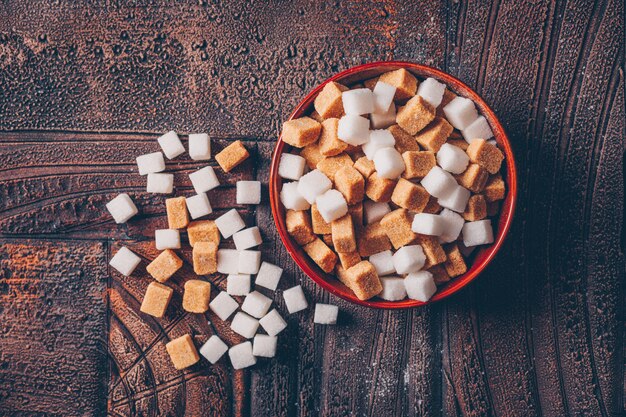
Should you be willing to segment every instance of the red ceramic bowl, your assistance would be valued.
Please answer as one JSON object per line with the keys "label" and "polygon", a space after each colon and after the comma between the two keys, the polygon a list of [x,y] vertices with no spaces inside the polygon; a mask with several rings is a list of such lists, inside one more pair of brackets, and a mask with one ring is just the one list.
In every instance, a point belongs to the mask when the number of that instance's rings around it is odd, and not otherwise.
{"label": "red ceramic bowl", "polygon": [[[431,303],[442,300],[460,290],[476,278],[492,260],[502,245],[512,222],[517,194],[517,182],[514,158],[509,140],[500,122],[492,110],[476,92],[454,77],[439,70],[426,66],[408,62],[390,61],[365,64],[344,71],[328,79],[311,91],[299,104],[291,115],[290,119],[298,118],[310,113],[313,109],[313,101],[327,82],[335,81],[349,85],[377,76],[382,73],[401,68],[405,69],[421,79],[432,77],[447,85],[449,89],[461,96],[469,98],[475,102],[481,114],[485,116],[490,125],[499,146],[503,151],[505,156],[502,172],[507,188],[507,193],[500,210],[499,219],[493,224],[496,235],[492,245],[480,248],[470,260],[472,265],[465,274],[452,280],[439,288],[435,295],[427,302]],[[285,221],[285,211],[279,196],[282,185],[282,178],[277,174],[281,154],[292,148],[279,137],[272,158],[269,188],[272,213],[280,236],[287,250],[298,266],[314,281],[325,289],[342,298],[357,304],[377,308],[397,309],[421,306],[427,304],[419,301],[407,299],[393,302],[375,298],[364,301],[360,300],[333,275],[323,272],[288,234]]]}

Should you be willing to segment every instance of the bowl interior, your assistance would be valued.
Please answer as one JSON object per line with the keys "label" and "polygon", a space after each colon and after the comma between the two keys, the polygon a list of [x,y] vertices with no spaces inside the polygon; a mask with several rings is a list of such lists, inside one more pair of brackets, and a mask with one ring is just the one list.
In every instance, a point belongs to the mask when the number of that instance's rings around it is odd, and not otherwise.
{"label": "bowl interior", "polygon": [[290,151],[291,147],[279,138],[272,157],[269,188],[272,213],[280,236],[288,252],[297,264],[308,276],[325,289],[342,298],[361,305],[378,308],[410,308],[441,300],[458,291],[478,276],[492,259],[500,248],[512,222],[517,192],[515,164],[510,143],[501,124],[489,106],[470,88],[454,77],[433,68],[413,63],[396,61],[366,64],[349,69],[330,78],[318,86],[306,96],[293,112],[290,119],[301,117],[312,112],[314,99],[327,82],[336,81],[349,86],[395,69],[404,68],[420,79],[432,77],[446,84],[450,90],[459,95],[473,100],[481,114],[485,116],[491,127],[499,147],[505,155],[502,174],[507,189],[505,198],[502,202],[498,219],[493,222],[494,232],[494,244],[476,250],[468,260],[468,272],[439,287],[437,293],[426,303],[408,299],[392,302],[375,298],[363,301],[359,299],[333,275],[323,272],[293,239],[287,232],[285,221],[285,211],[279,196],[282,185],[282,179],[278,174],[278,164],[282,153]]}

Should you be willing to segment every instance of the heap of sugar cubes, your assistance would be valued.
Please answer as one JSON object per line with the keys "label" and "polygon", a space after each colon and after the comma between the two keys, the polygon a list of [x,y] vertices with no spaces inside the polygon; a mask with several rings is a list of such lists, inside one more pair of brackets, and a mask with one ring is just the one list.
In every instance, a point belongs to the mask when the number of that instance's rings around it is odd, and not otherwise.
{"label": "heap of sugar cubes", "polygon": [[378,297],[391,302],[408,298],[426,302],[434,295],[438,287],[465,273],[473,248],[494,242],[492,222],[499,212],[499,201],[505,198],[505,184],[500,172],[504,156],[497,144],[487,119],[479,113],[473,101],[457,95],[433,77],[420,81],[406,69],[398,69],[349,87],[336,82],[328,82],[315,99],[313,111],[309,115],[284,122],[281,139],[293,148],[281,155],[278,172],[283,181],[280,198],[286,212],[286,228],[291,237],[324,272],[332,274],[362,300]]}

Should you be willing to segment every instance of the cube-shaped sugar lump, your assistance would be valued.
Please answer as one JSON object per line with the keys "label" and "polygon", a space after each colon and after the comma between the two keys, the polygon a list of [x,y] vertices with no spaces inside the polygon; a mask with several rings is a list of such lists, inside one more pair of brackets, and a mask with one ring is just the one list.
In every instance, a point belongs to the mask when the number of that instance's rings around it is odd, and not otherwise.
{"label": "cube-shaped sugar lump", "polygon": [[478,114],[473,101],[467,98],[461,97],[456,97],[443,108],[444,113],[448,122],[455,128],[462,131],[478,118]]}
{"label": "cube-shaped sugar lump", "polygon": [[389,202],[390,200],[397,182],[395,179],[389,179],[380,177],[377,172],[374,172],[367,180],[365,189],[365,193],[370,200],[377,202]]}
{"label": "cube-shaped sugar lump", "polygon": [[209,201],[208,197],[206,193],[202,193],[186,198],[186,205],[190,215],[192,219],[196,219],[210,214],[212,213],[212,208]]}
{"label": "cube-shaped sugar lump", "polygon": [[325,272],[330,273],[334,268],[337,262],[337,256],[335,252],[331,250],[327,244],[319,238],[315,238],[314,240],[303,247],[304,250],[319,267]]}
{"label": "cube-shaped sugar lump", "polygon": [[174,249],[180,249],[181,246],[180,241],[180,235],[179,230],[175,229],[161,229],[159,230],[155,230],[155,244],[157,250]]}
{"label": "cube-shaped sugar lump", "polygon": [[403,177],[407,179],[421,178],[425,177],[428,173],[436,164],[435,154],[431,151],[407,151],[402,154],[406,167]]}
{"label": "cube-shaped sugar lump", "polygon": [[416,140],[416,138],[405,131],[397,124],[394,124],[388,127],[389,132],[393,135],[396,142],[395,145],[396,149],[401,153],[409,151],[420,151],[420,147]]}
{"label": "cube-shaped sugar lump", "polygon": [[261,262],[261,251],[243,250],[239,251],[238,264],[238,273],[249,274],[257,274],[259,270]]}
{"label": "cube-shaped sugar lump", "polygon": [[162,151],[153,153],[145,154],[138,157],[136,159],[139,175],[147,175],[147,174],[160,172],[165,170],[165,163]]}
{"label": "cube-shaped sugar lump", "polygon": [[466,151],[471,161],[472,162],[479,165],[491,174],[496,174],[500,169],[504,156],[500,149],[484,140],[485,139],[475,139],[469,145]]}
{"label": "cube-shaped sugar lump", "polygon": [[453,244],[447,246],[445,250],[447,258],[443,265],[447,273],[451,277],[456,277],[463,274],[467,271],[467,266],[463,257],[459,249],[457,244]]}
{"label": "cube-shaped sugar lump", "polygon": [[396,87],[395,100],[405,100],[415,95],[417,86],[417,79],[409,72],[403,68],[385,73],[379,77],[379,81],[387,83]]}
{"label": "cube-shaped sugar lump", "polygon": [[347,270],[342,274],[338,275],[339,279],[348,287],[351,289],[360,300],[366,300],[371,298],[378,294],[382,291],[380,280],[373,265],[367,261],[362,261]]}
{"label": "cube-shaped sugar lump", "polygon": [[287,327],[287,323],[276,309],[273,309],[262,318],[259,321],[260,324],[267,333],[271,336],[276,336]]}
{"label": "cube-shaped sugar lump", "polygon": [[318,122],[308,117],[301,117],[301,118],[290,120],[283,123],[283,128],[281,137],[284,142],[298,148],[302,148],[317,141],[321,132],[321,124]]}
{"label": "cube-shaped sugar lump", "polygon": [[315,99],[314,104],[315,111],[324,119],[340,117],[343,113],[342,92],[347,90],[348,88],[341,84],[334,82],[328,82]]}
{"label": "cube-shaped sugar lump", "polygon": [[121,274],[129,277],[139,264],[141,260],[139,256],[138,256],[126,247],[121,247],[114,256],[110,259],[109,265],[115,269]]}
{"label": "cube-shaped sugar lump", "polygon": [[489,124],[484,116],[480,116],[462,130],[462,134],[466,141],[470,143],[475,139],[482,139],[486,140],[493,137],[493,133],[489,125]]}
{"label": "cube-shaped sugar lump", "polygon": [[249,157],[249,153],[241,141],[237,140],[226,147],[215,156],[216,160],[224,172],[228,173],[229,172]]}
{"label": "cube-shaped sugar lump", "polygon": [[388,84],[384,82],[378,81],[373,89],[374,109],[372,113],[382,114],[387,112],[391,106],[396,91],[396,87],[392,85]]}
{"label": "cube-shaped sugar lump", "polygon": [[421,96],[424,100],[434,107],[436,108],[440,105],[443,98],[444,92],[446,88],[445,84],[439,82],[433,78],[428,78],[421,82],[417,90],[417,95]]}
{"label": "cube-shaped sugar lump", "polygon": [[220,183],[216,175],[214,170],[211,166],[207,166],[189,174],[189,178],[197,194],[203,193],[218,187]]}
{"label": "cube-shaped sugar lump", "polygon": [[439,236],[443,233],[445,225],[445,220],[438,215],[423,213],[416,213],[413,219],[412,228],[413,232],[425,235],[435,236]]}
{"label": "cube-shaped sugar lump", "polygon": [[349,166],[353,166],[353,162],[351,158],[346,152],[330,157],[326,157],[319,162],[318,163],[316,168],[329,178],[332,182],[337,171],[342,168]]}
{"label": "cube-shaped sugar lump", "polygon": [[265,316],[269,310],[273,300],[269,298],[257,291],[251,291],[245,298],[243,303],[241,307],[242,311],[247,313],[256,318],[261,318]]}
{"label": "cube-shaped sugar lump", "polygon": [[314,318],[314,323],[319,324],[332,325],[337,323],[338,314],[339,310],[338,306],[334,305],[320,303],[316,303],[315,307]]}
{"label": "cube-shaped sugar lump", "polygon": [[465,222],[462,216],[449,209],[443,209],[439,215],[440,219],[444,220],[444,225],[443,232],[440,236],[439,240],[444,243],[452,242],[456,240],[460,234],[462,229]]}
{"label": "cube-shaped sugar lump", "polygon": [[389,204],[385,202],[377,202],[366,200],[363,205],[364,212],[365,216],[365,224],[371,224],[380,221],[385,215],[391,212]]}
{"label": "cube-shaped sugar lump", "polygon": [[324,220],[328,223],[330,223],[344,216],[348,211],[348,205],[343,195],[338,190],[330,189],[323,194],[317,196],[316,201],[316,206]]}
{"label": "cube-shaped sugar lump", "polygon": [[193,265],[194,271],[197,275],[208,275],[217,272],[217,259],[218,245],[213,242],[203,241],[201,242],[196,242],[192,250]]}
{"label": "cube-shaped sugar lump", "polygon": [[460,174],[465,171],[469,162],[469,156],[460,148],[456,146],[444,143],[439,150],[436,155],[437,162],[442,169],[454,174]]}
{"label": "cube-shaped sugar lump", "polygon": [[426,259],[422,247],[419,245],[410,245],[399,248],[393,255],[393,263],[397,273],[403,275],[418,271],[424,266]]}
{"label": "cube-shaped sugar lump", "polygon": [[262,262],[261,266],[255,280],[255,285],[267,288],[275,292],[281,277],[283,270],[281,267],[272,264],[267,262]]}
{"label": "cube-shaped sugar lump", "polygon": [[415,140],[423,149],[434,152],[438,152],[441,146],[446,142],[453,131],[453,126],[444,119],[436,116],[435,119],[415,137]]}
{"label": "cube-shaped sugar lump", "polygon": [[185,334],[185,335],[176,339],[172,340],[166,344],[166,349],[174,366],[178,370],[185,369],[198,362],[200,359],[199,355],[195,347],[193,340],[189,334]]}
{"label": "cube-shaped sugar lump", "polygon": [[444,198],[454,191],[457,186],[457,182],[451,174],[436,165],[429,172],[421,181],[421,185],[428,191],[428,193],[437,198]]}
{"label": "cube-shaped sugar lump", "polygon": [[160,282],[165,282],[178,270],[183,266],[183,262],[171,249],[166,249],[157,256],[146,268],[147,272],[156,280]]}
{"label": "cube-shaped sugar lump", "polygon": [[231,329],[238,334],[248,339],[253,337],[256,333],[259,326],[259,322],[258,320],[243,312],[237,312],[234,317],[231,323]]}
{"label": "cube-shaped sugar lump", "polygon": [[270,358],[274,357],[276,353],[277,341],[277,337],[260,334],[257,334],[253,340],[253,355],[259,357],[266,357]]}
{"label": "cube-shaped sugar lump", "polygon": [[330,118],[322,122],[322,131],[318,143],[320,152],[323,156],[328,157],[338,155],[345,151],[349,145],[343,141],[339,139],[338,134],[339,118]]}
{"label": "cube-shaped sugar lump", "polygon": [[297,189],[299,193],[308,203],[312,204],[316,202],[316,198],[332,188],[332,181],[323,173],[320,170],[316,169],[302,176],[298,182]]}
{"label": "cube-shaped sugar lump", "polygon": [[188,280],[184,286],[183,302],[182,305],[184,310],[193,313],[204,313],[209,310],[210,297],[211,291],[211,285],[209,282],[200,280]]}
{"label": "cube-shaped sugar lump", "polygon": [[406,245],[415,240],[416,236],[414,232],[412,232],[411,228],[412,214],[405,209],[400,208],[393,211],[385,216],[380,222],[380,224],[392,245],[396,249]]}
{"label": "cube-shaped sugar lump", "polygon": [[257,359],[253,354],[253,349],[251,341],[247,341],[233,346],[228,351],[229,355],[233,368],[237,370],[245,368],[252,366],[256,363]]}
{"label": "cube-shaped sugar lump", "polygon": [[261,200],[261,181],[238,181],[236,184],[236,204],[260,204]]}
{"label": "cube-shaped sugar lump", "polygon": [[389,108],[386,112],[382,113],[372,113],[370,116],[371,127],[374,129],[380,129],[387,128],[395,124],[397,115],[396,108],[395,104],[391,104]]}
{"label": "cube-shaped sugar lump", "polygon": [[219,249],[217,252],[217,272],[224,274],[239,274],[239,251],[231,249]]}
{"label": "cube-shaped sugar lump", "polygon": [[467,247],[489,244],[493,243],[494,240],[491,220],[487,219],[478,221],[465,223],[462,230],[463,244]]}
{"label": "cube-shaped sugar lump", "polygon": [[392,202],[397,205],[413,212],[419,213],[424,210],[428,203],[430,196],[426,190],[421,186],[403,178],[400,178],[393,191],[391,198]]}
{"label": "cube-shaped sugar lump", "polygon": [[131,218],[139,212],[129,195],[125,193],[121,193],[105,205],[108,211],[109,211],[113,218],[115,222],[119,224],[127,222]]}
{"label": "cube-shaped sugar lump", "polygon": [[375,171],[375,167],[373,162],[364,156],[357,159],[353,166],[365,179],[369,178]]}
{"label": "cube-shaped sugar lump", "polygon": [[280,177],[287,179],[297,180],[303,175],[306,162],[306,160],[301,156],[288,153],[282,153],[279,164],[278,173]]}
{"label": "cube-shaped sugar lump", "polygon": [[213,242],[217,247],[219,244],[221,239],[219,231],[213,220],[201,220],[192,222],[188,225],[187,230],[190,246],[194,246],[198,242]]}
{"label": "cube-shaped sugar lump", "polygon": [[231,297],[228,293],[223,291],[218,294],[210,303],[209,306],[210,310],[214,313],[223,321],[227,319],[236,311],[239,306],[236,300]]}
{"label": "cube-shaped sugar lump", "polygon": [[288,312],[291,314],[298,312],[307,308],[308,307],[308,303],[305,296],[303,291],[301,285],[298,285],[289,289],[288,289],[283,292],[283,296]]}
{"label": "cube-shaped sugar lump", "polygon": [[227,277],[227,294],[234,296],[245,296],[249,294],[251,289],[251,276],[247,274],[229,274]]}
{"label": "cube-shaped sugar lump", "polygon": [[347,115],[359,115],[368,114],[374,112],[374,95],[372,91],[366,88],[358,88],[360,89],[347,90],[342,93],[342,99],[344,110]]}
{"label": "cube-shaped sugar lump", "polygon": [[356,146],[366,143],[369,139],[369,129],[370,121],[366,118],[356,115],[349,114],[342,117],[339,121],[337,134],[339,139],[351,145]]}
{"label": "cube-shaped sugar lump", "polygon": [[383,276],[392,274],[396,272],[393,262],[393,255],[391,250],[387,250],[371,255],[368,260],[375,267],[376,271],[379,276]]}
{"label": "cube-shaped sugar lump", "polygon": [[486,200],[484,196],[480,194],[475,194],[470,197],[466,208],[462,215],[466,221],[476,221],[484,219],[487,215],[487,204]]}
{"label": "cube-shaped sugar lump", "polygon": [[166,209],[168,224],[168,228],[173,229],[179,229],[187,227],[189,223],[189,217],[187,208],[186,203],[186,198],[181,196],[181,197],[170,198],[166,199]]}
{"label": "cube-shaped sugar lump", "polygon": [[427,102],[420,96],[415,96],[409,100],[404,107],[400,108],[397,113],[396,121],[399,126],[411,135],[415,135],[431,123],[435,117],[435,108]]}
{"label": "cube-shaped sugar lump", "polygon": [[407,294],[404,281],[404,278],[396,277],[380,277],[382,288],[382,292],[377,295],[382,299],[388,301],[398,301],[403,299],[407,297]]}
{"label": "cube-shaped sugar lump", "polygon": [[172,297],[174,290],[158,282],[151,282],[148,286],[140,307],[140,311],[158,318],[162,318]]}
{"label": "cube-shaped sugar lump", "polygon": [[163,135],[158,138],[158,142],[162,149],[164,154],[168,159],[172,159],[180,155],[186,151],[176,132],[171,131]]}
{"label": "cube-shaped sugar lump", "polygon": [[389,179],[396,179],[404,172],[405,168],[404,160],[399,152],[393,148],[382,148],[377,151],[374,156],[374,164],[379,177]]}
{"label": "cube-shaped sugar lump", "polygon": [[212,364],[217,363],[220,358],[228,351],[228,347],[217,335],[213,335],[200,347],[199,353]]}
{"label": "cube-shaped sugar lump", "polygon": [[297,182],[283,183],[282,188],[280,194],[280,199],[285,208],[289,210],[300,211],[309,209],[311,205],[300,193],[298,189],[299,182],[295,181]]}
{"label": "cube-shaped sugar lump", "polygon": [[262,238],[258,226],[252,226],[254,227],[247,228],[233,234],[233,241],[237,250],[244,250],[256,246],[260,245],[262,242]]}
{"label": "cube-shaped sugar lump", "polygon": [[366,156],[369,160],[373,160],[375,155],[378,150],[385,148],[393,148],[395,144],[395,140],[393,135],[389,131],[385,129],[378,130],[372,130],[370,133],[370,140],[361,147]]}
{"label": "cube-shaped sugar lump", "polygon": [[189,134],[189,145],[188,143],[189,150],[189,154],[192,160],[209,160],[211,157],[210,139],[207,133],[197,133],[195,134]]}
{"label": "cube-shaped sugar lump", "polygon": [[461,213],[464,212],[471,194],[470,191],[459,185],[454,188],[452,192],[443,197],[440,197],[438,200],[439,205],[445,208],[447,208]]}
{"label": "cube-shaped sugar lump", "polygon": [[236,209],[231,209],[215,220],[215,223],[224,238],[229,238],[235,233],[245,228],[245,223],[239,214]]}
{"label": "cube-shaped sugar lump", "polygon": [[410,299],[425,302],[429,300],[435,293],[437,289],[433,276],[429,271],[420,271],[409,274],[405,279],[404,282],[407,294]]}
{"label": "cube-shaped sugar lump", "polygon": [[365,180],[358,170],[351,166],[344,166],[335,173],[334,183],[335,181],[335,187],[344,197],[349,205],[357,204],[363,201],[365,189]]}
{"label": "cube-shaped sugar lump", "polygon": [[147,176],[147,182],[146,191],[149,193],[170,194],[173,190],[174,178],[174,174],[158,173],[149,173]]}

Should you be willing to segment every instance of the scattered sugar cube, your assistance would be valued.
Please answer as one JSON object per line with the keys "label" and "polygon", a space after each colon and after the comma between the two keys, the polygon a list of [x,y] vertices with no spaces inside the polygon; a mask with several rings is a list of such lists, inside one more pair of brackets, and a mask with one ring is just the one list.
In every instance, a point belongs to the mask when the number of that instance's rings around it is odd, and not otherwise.
{"label": "scattered sugar cube", "polygon": [[141,260],[139,256],[138,256],[126,247],[121,247],[111,259],[109,265],[114,268],[124,276],[130,276],[139,264]]}
{"label": "scattered sugar cube", "polygon": [[211,364],[215,364],[228,350],[228,346],[216,335],[212,335],[200,348],[199,353],[208,360]]}
{"label": "scattered sugar cube", "polygon": [[186,198],[186,205],[190,215],[192,219],[196,219],[210,214],[212,213],[212,208],[209,201],[208,196],[204,193],[202,193]]}
{"label": "scattered sugar cube", "polygon": [[464,172],[469,162],[469,156],[460,148],[456,146],[444,143],[438,151],[436,156],[437,162],[442,169],[454,174],[460,174]]}
{"label": "scattered sugar cube", "polygon": [[297,184],[297,189],[300,195],[306,199],[311,204],[315,203],[317,197],[332,188],[332,182],[326,175],[319,170],[315,169],[304,175],[300,179]]}
{"label": "scattered sugar cube", "polygon": [[185,335],[176,339],[172,340],[165,345],[166,349],[174,366],[178,370],[185,369],[198,362],[200,358],[193,342],[193,340],[189,334],[185,334]]}
{"label": "scattered sugar cube", "polygon": [[311,205],[300,193],[298,189],[299,182],[295,182],[287,183],[283,183],[283,185],[280,194],[281,203],[283,204],[286,209],[291,210],[300,211],[309,209]]}
{"label": "scattered sugar cube", "polygon": [[369,160],[373,160],[375,155],[378,150],[385,148],[393,148],[395,144],[395,140],[393,135],[389,131],[385,129],[378,130],[374,130],[370,131],[370,137],[368,142],[361,147],[366,156]]}
{"label": "scattered sugar cube", "polygon": [[243,250],[260,245],[262,242],[262,238],[258,226],[254,226],[240,231],[233,234],[233,241],[237,250]]}
{"label": "scattered sugar cube", "polygon": [[239,252],[238,263],[238,273],[251,274],[257,274],[259,270],[261,262],[261,252],[259,251],[243,250]]}
{"label": "scattered sugar cube", "polygon": [[436,236],[440,236],[444,232],[445,224],[445,220],[438,215],[423,213],[416,213],[413,219],[412,228],[413,232],[425,235]]}
{"label": "scattered sugar cube", "polygon": [[139,212],[129,195],[125,193],[121,193],[105,205],[107,209],[114,219],[117,224],[125,223],[136,214]]}
{"label": "scattered sugar cube", "polygon": [[145,154],[138,157],[136,159],[139,175],[143,175],[160,172],[165,170],[165,163],[162,151],[153,153]]}
{"label": "scattered sugar cube", "polygon": [[239,272],[238,265],[239,267],[239,253],[237,250],[229,249],[219,249],[217,252],[217,272],[224,274],[238,274]]}
{"label": "scattered sugar cube", "polygon": [[171,249],[166,249],[157,256],[146,268],[147,272],[156,280],[160,282],[165,282],[178,270],[183,266],[183,262]]}
{"label": "scattered sugar cube", "polygon": [[252,345],[250,341],[248,341],[232,346],[229,350],[229,356],[234,369],[242,369],[256,364],[256,358],[253,354],[253,349]]}
{"label": "scattered sugar cube", "polygon": [[307,308],[308,307],[308,303],[305,296],[303,291],[301,285],[296,286],[291,288],[284,291],[283,295],[288,312],[291,314],[298,312]]}
{"label": "scattered sugar cube", "polygon": [[182,306],[184,310],[193,313],[204,313],[208,311],[211,291],[211,285],[209,282],[200,280],[187,280],[184,285],[184,290]]}
{"label": "scattered sugar cube", "polygon": [[465,222],[462,216],[449,209],[443,209],[439,215],[439,216],[444,222],[444,228],[443,232],[440,237],[440,241],[444,243],[452,242],[456,240],[460,234],[462,229]]}
{"label": "scattered sugar cube", "polygon": [[370,116],[371,127],[374,129],[381,129],[389,127],[395,124],[397,114],[396,112],[396,108],[395,104],[391,104],[387,112],[381,113],[372,113]]}
{"label": "scattered sugar cube", "polygon": [[192,253],[194,272],[198,275],[208,275],[217,272],[217,255],[218,247],[214,242],[202,241],[203,242],[198,242],[193,246]]}
{"label": "scattered sugar cube", "polygon": [[239,214],[236,209],[231,209],[215,220],[215,223],[224,238],[228,238],[241,229],[245,228],[245,223]]}
{"label": "scattered sugar cube", "polygon": [[340,192],[333,189],[329,189],[323,194],[317,196],[316,201],[316,206],[324,220],[328,223],[330,223],[344,216],[348,212],[348,208],[346,200]]}
{"label": "scattered sugar cube", "polygon": [[186,198],[182,196],[180,197],[170,198],[166,199],[166,208],[168,224],[168,228],[173,229],[179,229],[187,227],[189,223],[189,218],[186,203]]}
{"label": "scattered sugar cube", "polygon": [[237,140],[226,147],[214,157],[224,172],[230,172],[234,168],[240,164],[249,157],[249,153],[241,141]]}
{"label": "scattered sugar cube", "polygon": [[403,275],[418,271],[423,267],[426,260],[422,247],[419,245],[410,245],[399,248],[393,256],[393,262],[397,273]]}
{"label": "scattered sugar cube", "polygon": [[373,90],[374,106],[374,110],[370,113],[375,113],[382,114],[387,112],[391,106],[396,91],[396,87],[391,85],[384,82],[378,81],[375,86]]}
{"label": "scattered sugar cube", "polygon": [[476,110],[474,102],[470,99],[462,97],[456,97],[442,109],[443,110],[448,122],[455,128],[461,130],[465,129],[467,127],[478,118],[478,114]]}
{"label": "scattered sugar cube", "polygon": [[368,260],[375,267],[376,271],[379,276],[383,276],[392,274],[396,272],[393,262],[393,255],[391,250],[387,250],[371,255]]}
{"label": "scattered sugar cube", "polygon": [[360,89],[347,90],[342,93],[342,99],[344,111],[348,115],[359,115],[368,114],[374,112],[374,95],[372,91],[366,88],[358,88]]}
{"label": "scattered sugar cube", "polygon": [[440,105],[443,98],[444,92],[446,88],[445,84],[439,82],[435,79],[430,77],[421,82],[417,90],[417,95],[421,96],[424,100],[434,107],[436,108]]}
{"label": "scattered sugar cube", "polygon": [[253,354],[254,356],[271,358],[275,356],[277,344],[277,337],[260,334],[257,334],[253,340]]}
{"label": "scattered sugar cube", "polygon": [[404,160],[399,152],[393,148],[382,148],[376,152],[373,160],[378,176],[382,178],[391,179],[396,179],[404,172],[405,168]]}
{"label": "scattered sugar cube", "polygon": [[407,294],[405,286],[404,278],[396,277],[381,277],[380,279],[382,287],[382,292],[377,295],[384,300],[391,301],[398,301],[403,299],[407,297]]}
{"label": "scattered sugar cube", "polygon": [[255,280],[255,284],[269,289],[275,291],[277,287],[281,277],[283,270],[281,267],[272,264],[267,262],[263,262],[260,268]]}
{"label": "scattered sugar cube", "polygon": [[147,176],[147,184],[146,191],[149,193],[169,194],[173,192],[174,174],[158,173],[149,173]]}
{"label": "scattered sugar cube", "polygon": [[462,130],[462,134],[466,141],[470,143],[475,139],[482,139],[486,140],[493,137],[493,133],[489,125],[489,124],[484,116],[480,116],[466,127]]}
{"label": "scattered sugar cube", "polygon": [[280,314],[275,308],[267,314],[262,318],[259,321],[260,324],[267,333],[271,336],[275,336],[287,327],[287,324]]}
{"label": "scattered sugar cube", "polygon": [[247,274],[229,274],[227,277],[227,294],[235,296],[244,296],[249,294],[251,289],[251,276]]}
{"label": "scattered sugar cube", "polygon": [[231,329],[235,332],[248,339],[254,337],[255,334],[259,326],[259,321],[256,319],[243,312],[237,312],[234,317],[231,323]]}
{"label": "scattered sugar cube", "polygon": [[404,282],[407,294],[410,299],[425,302],[429,300],[436,292],[437,288],[431,273],[427,271],[420,271],[418,272],[414,272],[410,274],[405,278]]}
{"label": "scattered sugar cube", "polygon": [[197,194],[203,193],[218,187],[220,183],[212,167],[208,166],[189,174],[189,178]]}
{"label": "scattered sugar cube", "polygon": [[246,312],[252,316],[257,318],[261,318],[265,316],[270,308],[273,300],[269,298],[257,291],[251,291],[246,297],[241,307],[242,311]]}
{"label": "scattered sugar cube", "polygon": [[209,306],[210,310],[214,313],[224,322],[230,315],[236,311],[239,306],[236,300],[231,297],[227,292],[221,292],[210,302]]}
{"label": "scattered sugar cube", "polygon": [[491,220],[487,219],[478,221],[465,223],[462,230],[463,240],[463,244],[468,247],[493,243],[494,240]]}
{"label": "scattered sugar cube", "polygon": [[369,127],[370,121],[366,118],[356,115],[344,115],[339,121],[337,134],[339,139],[351,145],[356,146],[366,143],[369,139]]}
{"label": "scattered sugar cube", "polygon": [[287,179],[297,180],[303,175],[306,162],[306,160],[301,156],[288,153],[282,153],[279,164],[278,173],[280,177]]}
{"label": "scattered sugar cube", "polygon": [[155,230],[155,241],[156,249],[160,250],[171,249],[180,249],[181,246],[180,241],[180,235],[179,230],[175,229],[162,229],[158,230]]}
{"label": "scattered sugar cube", "polygon": [[[333,305],[320,303],[316,303],[315,307],[314,318],[314,323],[321,324],[331,325],[336,324],[339,310],[337,305]],[[395,87],[394,90],[395,93]]]}
{"label": "scattered sugar cube", "polygon": [[207,133],[198,133],[194,134],[189,134],[189,154],[192,160],[209,160],[211,157],[210,139]]}
{"label": "scattered sugar cube", "polygon": [[456,181],[452,175],[438,166],[434,166],[429,172],[421,181],[421,185],[428,191],[428,193],[437,198],[447,197],[454,190],[457,185]]}
{"label": "scattered sugar cube", "polygon": [[159,144],[162,148],[163,152],[168,159],[172,159],[180,155],[186,151],[176,132],[171,131],[157,138]]}
{"label": "scattered sugar cube", "polygon": [[151,282],[148,286],[140,307],[140,311],[158,318],[163,317],[166,311],[168,305],[172,297],[174,290],[171,288],[158,282]]}
{"label": "scattered sugar cube", "polygon": [[366,224],[371,224],[377,222],[383,218],[387,214],[391,212],[389,204],[385,202],[376,202],[369,200],[363,202],[363,207],[365,215],[365,220]]}
{"label": "scattered sugar cube", "polygon": [[236,204],[260,204],[261,200],[261,181],[238,181],[236,184]]}

